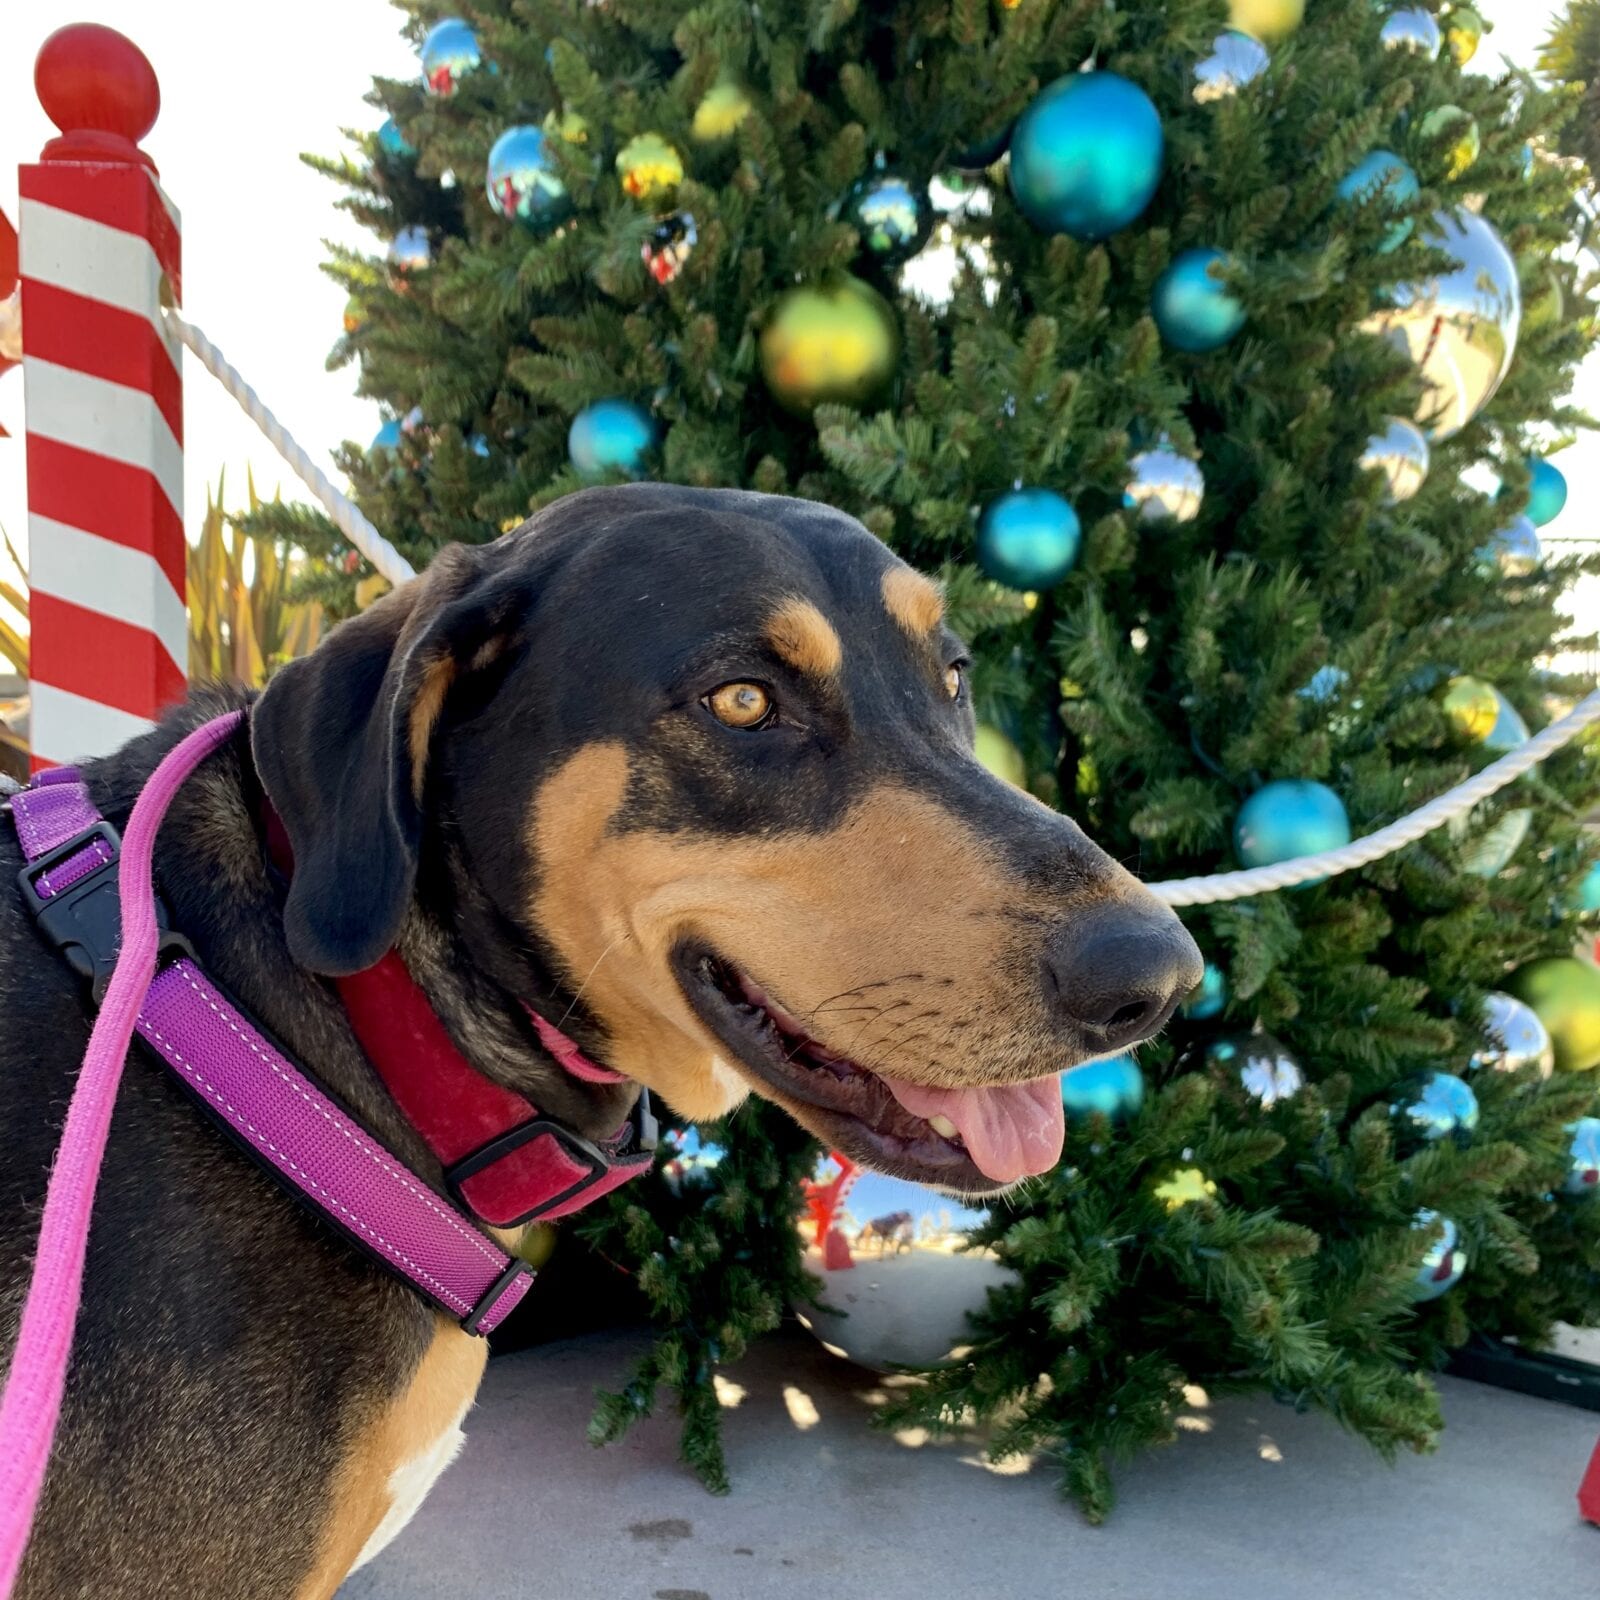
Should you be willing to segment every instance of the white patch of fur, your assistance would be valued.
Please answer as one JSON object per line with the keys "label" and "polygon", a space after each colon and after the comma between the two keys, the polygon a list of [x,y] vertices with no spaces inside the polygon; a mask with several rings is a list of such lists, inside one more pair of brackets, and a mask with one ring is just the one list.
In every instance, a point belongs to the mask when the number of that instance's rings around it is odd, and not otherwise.
{"label": "white patch of fur", "polygon": [[461,1424],[472,1402],[470,1396],[456,1418],[427,1450],[396,1468],[390,1478],[391,1504],[385,1516],[369,1537],[351,1571],[357,1570],[378,1555],[404,1528],[416,1513],[439,1477],[458,1455],[466,1439]]}
{"label": "white patch of fur", "polygon": [[723,1102],[717,1111],[699,1120],[711,1120],[729,1113],[747,1097],[749,1088],[745,1080],[719,1057],[711,1056],[711,1075],[713,1084],[722,1094]]}

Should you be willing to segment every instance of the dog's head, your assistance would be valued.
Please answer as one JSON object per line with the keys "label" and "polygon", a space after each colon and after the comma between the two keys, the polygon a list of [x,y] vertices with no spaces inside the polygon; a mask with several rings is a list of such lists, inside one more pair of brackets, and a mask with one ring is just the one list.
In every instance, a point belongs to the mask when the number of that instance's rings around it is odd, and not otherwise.
{"label": "dog's head", "polygon": [[455,919],[475,961],[609,1064],[696,1119],[717,1116],[754,1088],[840,1151],[890,1172],[971,1193],[993,1190],[1055,1163],[1062,1138],[1059,1072],[1152,1035],[1201,976],[1199,953],[1178,920],[1066,818],[991,775],[976,761],[963,646],[944,624],[940,593],[848,516],[813,503],[747,493],[638,485],[576,493],[494,545],[446,550],[422,579],[387,597],[273,680],[253,717],[256,760],[297,855],[285,922],[295,958],[320,974],[359,971],[393,945],[414,901],[469,880],[471,910]]}

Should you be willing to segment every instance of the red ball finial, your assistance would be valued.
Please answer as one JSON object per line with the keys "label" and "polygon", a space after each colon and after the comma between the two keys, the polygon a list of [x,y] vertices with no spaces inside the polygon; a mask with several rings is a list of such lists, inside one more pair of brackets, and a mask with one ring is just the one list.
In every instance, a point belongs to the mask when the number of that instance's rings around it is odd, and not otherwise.
{"label": "red ball finial", "polygon": [[59,28],[42,45],[35,64],[35,87],[41,104],[62,135],[46,143],[42,160],[140,162],[154,170],[154,164],[136,145],[155,123],[160,107],[159,85],[152,65],[139,48],[119,32],[97,24],[81,23]]}

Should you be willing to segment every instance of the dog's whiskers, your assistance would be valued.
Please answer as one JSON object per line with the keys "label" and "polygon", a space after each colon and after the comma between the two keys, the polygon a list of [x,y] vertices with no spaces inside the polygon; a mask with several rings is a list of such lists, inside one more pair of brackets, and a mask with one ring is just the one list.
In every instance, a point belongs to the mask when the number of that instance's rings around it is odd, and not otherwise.
{"label": "dog's whiskers", "polygon": [[623,935],[619,934],[611,940],[596,959],[573,995],[567,1009],[555,1026],[562,1029],[577,1007],[585,989],[604,960],[622,939]]}

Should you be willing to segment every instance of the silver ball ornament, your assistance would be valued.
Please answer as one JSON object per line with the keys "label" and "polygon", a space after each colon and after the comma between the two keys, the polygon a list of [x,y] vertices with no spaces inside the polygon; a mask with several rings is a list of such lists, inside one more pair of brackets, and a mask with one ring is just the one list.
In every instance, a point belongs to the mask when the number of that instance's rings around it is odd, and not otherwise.
{"label": "silver ball ornament", "polygon": [[1386,486],[1385,500],[1392,505],[1410,499],[1422,485],[1429,469],[1430,453],[1427,439],[1413,423],[1401,417],[1387,417],[1383,429],[1370,437],[1357,463],[1360,468],[1382,472]]}
{"label": "silver ball ornament", "polygon": [[1254,1033],[1217,1038],[1205,1051],[1205,1062],[1214,1070],[1230,1077],[1265,1110],[1296,1096],[1304,1087],[1305,1075],[1298,1061],[1284,1045],[1270,1034]]}
{"label": "silver ball ornament", "polygon": [[1476,1129],[1480,1114],[1476,1094],[1465,1080],[1448,1073],[1432,1072],[1424,1078],[1410,1099],[1392,1108],[1402,1125],[1431,1144],[1447,1137],[1464,1138]]}
{"label": "silver ball ornament", "polygon": [[1483,1042],[1469,1059],[1469,1068],[1512,1072],[1527,1067],[1535,1067],[1541,1079],[1549,1077],[1553,1071],[1554,1057],[1553,1043],[1546,1027],[1535,1011],[1521,1000],[1502,992],[1492,992],[1485,997],[1481,1019]]}
{"label": "silver ball ornament", "polygon": [[432,246],[427,230],[419,226],[408,226],[399,230],[391,242],[387,254],[387,259],[392,270],[402,274],[428,267],[432,261]]}
{"label": "silver ball ornament", "polygon": [[1141,523],[1188,523],[1198,515],[1205,492],[1204,476],[1197,462],[1180,454],[1164,441],[1156,447],[1134,455],[1129,462],[1130,474],[1124,493],[1124,508],[1134,512]]}
{"label": "silver ball ornament", "polygon": [[1466,1253],[1460,1244],[1459,1229],[1453,1221],[1428,1208],[1416,1211],[1411,1225],[1414,1230],[1425,1231],[1438,1226],[1438,1236],[1430,1243],[1416,1269],[1412,1289],[1412,1298],[1419,1303],[1439,1298],[1458,1282],[1467,1267]]}
{"label": "silver ball ornament", "polygon": [[1419,7],[1405,7],[1390,14],[1382,24],[1379,37],[1384,48],[1391,50],[1403,50],[1432,60],[1437,57],[1442,44],[1442,36],[1438,25],[1431,13]]}
{"label": "silver ball ornament", "polygon": [[1479,552],[1477,557],[1480,567],[1489,570],[1497,568],[1504,577],[1520,578],[1532,575],[1542,563],[1542,546],[1537,528],[1531,518],[1520,513],[1505,527],[1496,532]]}
{"label": "silver ball ornament", "polygon": [[1565,1193],[1575,1196],[1585,1196],[1600,1193],[1600,1118],[1591,1116],[1578,1119],[1566,1128],[1571,1137],[1569,1145],[1568,1172],[1563,1187]]}
{"label": "silver ball ornament", "polygon": [[1231,97],[1266,71],[1271,59],[1264,45],[1248,34],[1236,29],[1227,29],[1216,37],[1210,53],[1199,61],[1194,68],[1193,98],[1197,103],[1204,104]]}

